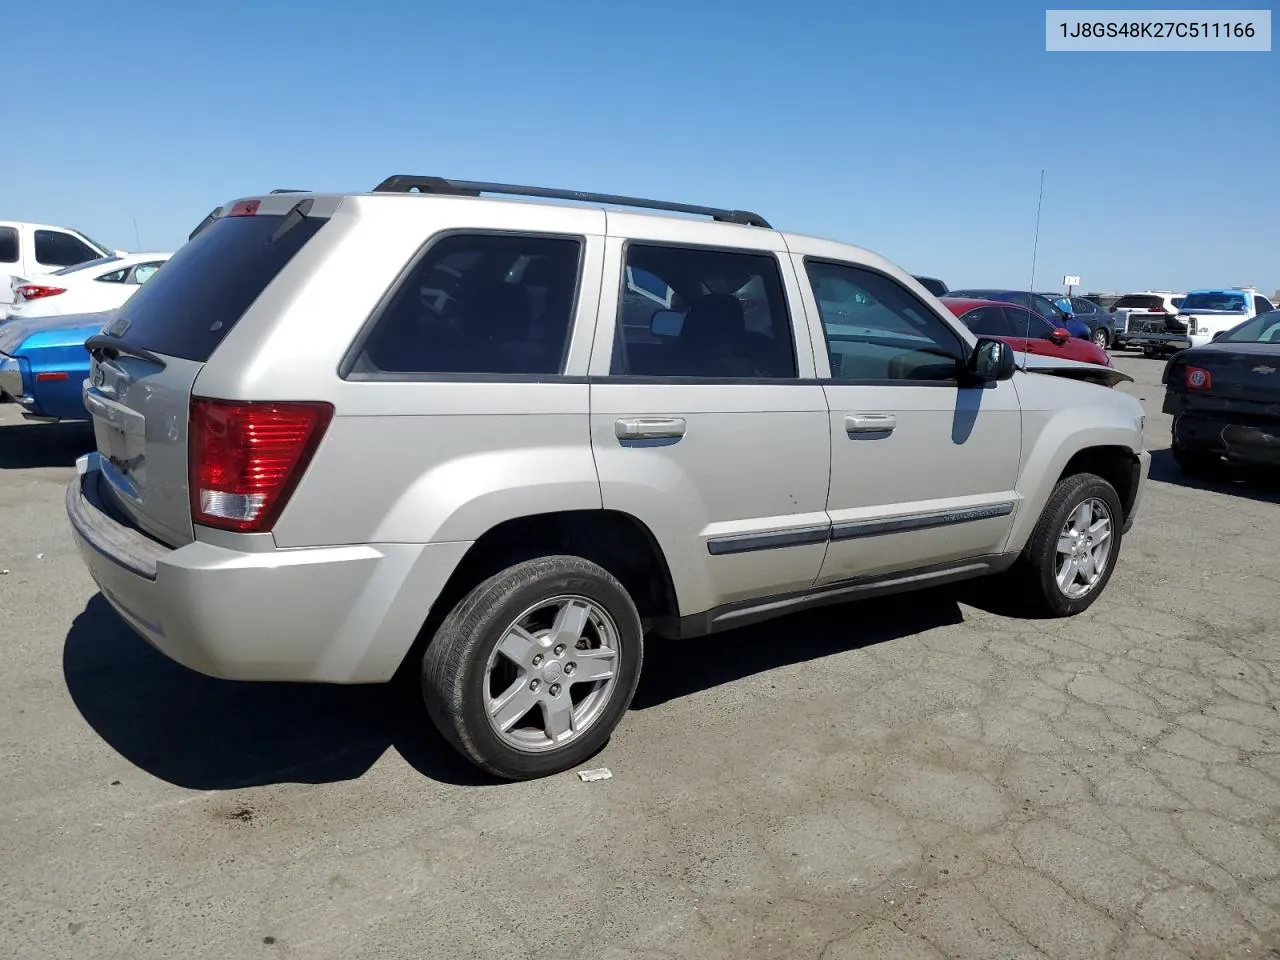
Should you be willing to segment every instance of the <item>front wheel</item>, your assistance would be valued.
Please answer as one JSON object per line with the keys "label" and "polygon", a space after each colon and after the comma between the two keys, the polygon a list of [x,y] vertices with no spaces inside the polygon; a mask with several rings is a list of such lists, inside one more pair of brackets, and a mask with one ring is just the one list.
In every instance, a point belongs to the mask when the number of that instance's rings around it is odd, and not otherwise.
{"label": "front wheel", "polygon": [[1123,522],[1121,501],[1114,487],[1099,475],[1083,473],[1063,478],[1055,488],[1019,561],[1027,597],[1039,613],[1057,617],[1072,616],[1085,610],[1100,596],[1110,579],[1121,544]]}
{"label": "front wheel", "polygon": [[512,780],[530,779],[562,772],[592,757],[607,741],[634,696],[642,661],[642,629],[635,605],[622,585],[607,570],[578,556],[550,556],[515,564],[479,584],[446,616],[423,656],[423,694],[428,714],[446,739],[477,766],[499,777]]}

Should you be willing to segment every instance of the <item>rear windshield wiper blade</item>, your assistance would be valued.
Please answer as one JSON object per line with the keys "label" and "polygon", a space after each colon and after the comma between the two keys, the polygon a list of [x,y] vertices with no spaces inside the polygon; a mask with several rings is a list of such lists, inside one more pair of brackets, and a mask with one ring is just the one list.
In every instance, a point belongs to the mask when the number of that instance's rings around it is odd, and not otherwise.
{"label": "rear windshield wiper blade", "polygon": [[129,356],[155,364],[162,369],[166,367],[166,362],[156,354],[148,350],[133,346],[118,338],[107,334],[100,333],[92,336],[85,341],[84,346],[97,361],[101,362],[104,357],[113,360],[122,355]]}

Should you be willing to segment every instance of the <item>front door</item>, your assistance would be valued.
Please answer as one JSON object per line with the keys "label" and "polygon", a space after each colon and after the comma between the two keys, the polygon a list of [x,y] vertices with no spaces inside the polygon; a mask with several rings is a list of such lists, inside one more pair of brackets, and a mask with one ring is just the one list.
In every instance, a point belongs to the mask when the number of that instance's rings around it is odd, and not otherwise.
{"label": "front door", "polygon": [[[636,516],[653,534],[671,567],[681,614],[689,615],[738,602],[808,588],[819,574],[829,527],[825,513],[831,452],[823,387],[815,379],[810,338],[797,302],[798,284],[776,232],[744,226],[742,242],[758,248],[725,250],[696,245],[701,225],[610,213],[610,225],[633,239],[608,238],[599,325],[591,368],[591,431],[604,508]],[[708,225],[706,243],[723,238],[723,229]],[[636,276],[645,279],[647,297],[632,290]]]}
{"label": "front door", "polygon": [[[1012,380],[967,387],[959,382],[959,365],[968,352],[967,341],[945,320],[889,275],[859,265],[796,255],[797,272],[808,279],[807,307],[821,317],[827,356],[816,356],[820,377],[829,363],[830,377],[825,387],[830,410],[832,465],[828,507],[833,534],[820,575],[820,583],[909,571],[998,553],[1009,531],[1019,499],[1015,489],[1021,451],[1021,415],[1016,389]],[[832,311],[831,291],[851,291],[840,311]]]}

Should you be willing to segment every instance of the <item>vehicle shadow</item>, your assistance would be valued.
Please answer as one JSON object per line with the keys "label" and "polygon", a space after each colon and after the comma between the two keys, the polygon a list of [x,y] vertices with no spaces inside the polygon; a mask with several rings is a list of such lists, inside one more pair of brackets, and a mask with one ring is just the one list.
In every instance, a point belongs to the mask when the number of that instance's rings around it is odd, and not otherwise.
{"label": "vehicle shadow", "polygon": [[1183,473],[1174,458],[1171,449],[1153,450],[1149,479],[1194,489],[1222,493],[1267,503],[1280,503],[1280,469],[1269,474],[1261,472],[1246,471],[1226,466],[1220,479],[1207,479],[1192,477]]}
{"label": "vehicle shadow", "polygon": [[88,422],[38,423],[16,423],[0,424],[0,470],[74,466],[77,457],[94,449],[94,436],[92,426]]}
{"label": "vehicle shadow", "polygon": [[642,710],[780,667],[815,660],[963,622],[963,614],[952,588],[942,588],[830,606],[707,637],[683,641],[651,639],[646,649],[646,657],[679,646],[680,670],[643,670],[632,708]]}
{"label": "vehicle shadow", "polygon": [[[437,732],[411,690],[395,684],[372,686],[236,682],[212,679],[185,668],[156,651],[129,628],[99,594],[94,596],[73,623],[64,645],[63,674],[73,702],[92,729],[124,758],[159,779],[194,790],[229,790],[279,783],[330,783],[359,778],[391,747],[424,776],[454,785],[479,786],[497,782],[458,755]],[[892,597],[830,607],[684,643],[679,671],[650,670],[643,673],[632,708],[642,710],[779,667],[858,649],[963,620],[959,605],[946,588],[914,594],[908,602]],[[680,641],[652,640],[651,645],[673,645]]]}
{"label": "vehicle shadow", "polygon": [[493,782],[452,750],[436,731],[417,700],[402,687],[236,682],[212,679],[182,667],[155,650],[129,628],[100,595],[95,595],[72,624],[64,645],[63,673],[71,699],[94,731],[127,760],[156,777],[193,790],[226,790],[284,782],[323,783],[355,779],[367,771],[390,746],[427,777],[457,785],[478,785]]}

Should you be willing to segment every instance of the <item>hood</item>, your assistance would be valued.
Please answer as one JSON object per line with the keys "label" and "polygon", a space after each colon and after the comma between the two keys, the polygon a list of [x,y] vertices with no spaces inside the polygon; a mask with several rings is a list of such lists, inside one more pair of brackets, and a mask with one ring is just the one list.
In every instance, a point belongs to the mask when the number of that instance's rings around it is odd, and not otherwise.
{"label": "hood", "polygon": [[1104,386],[1113,387],[1122,382],[1134,382],[1134,378],[1112,367],[1105,367],[1097,364],[1044,355],[1016,353],[1017,366],[1031,373],[1054,375],[1092,382]]}
{"label": "hood", "polygon": [[0,352],[13,356],[19,351],[23,343],[33,335],[55,331],[66,330],[74,337],[80,334],[71,332],[83,328],[89,331],[82,339],[86,339],[101,328],[110,315],[110,311],[94,313],[51,316],[26,319],[14,319],[0,324]]}

